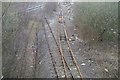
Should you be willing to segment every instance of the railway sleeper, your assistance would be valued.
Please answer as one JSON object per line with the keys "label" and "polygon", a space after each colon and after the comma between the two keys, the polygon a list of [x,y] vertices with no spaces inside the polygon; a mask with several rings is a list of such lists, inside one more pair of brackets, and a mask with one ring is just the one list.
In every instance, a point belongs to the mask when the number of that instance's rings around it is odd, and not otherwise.
{"label": "railway sleeper", "polygon": [[60,41],[67,41],[66,37],[64,36],[60,36]]}

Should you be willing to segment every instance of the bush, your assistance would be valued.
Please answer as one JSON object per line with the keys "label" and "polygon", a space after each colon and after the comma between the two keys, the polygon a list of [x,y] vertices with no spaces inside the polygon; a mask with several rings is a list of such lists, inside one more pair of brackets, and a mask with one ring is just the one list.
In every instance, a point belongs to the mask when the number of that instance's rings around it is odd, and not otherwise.
{"label": "bush", "polygon": [[[95,39],[99,41],[99,40],[103,40],[109,42],[109,41],[112,42],[116,43],[118,39],[118,3],[116,2],[100,2],[102,3],[96,2],[87,2],[85,3],[74,3],[74,10],[73,8],[74,15],[74,19],[76,24],[78,25],[81,32],[80,31],[81,36],[79,37],[83,36],[84,37],[83,39],[85,40],[87,39],[91,40],[95,40]],[[87,35],[89,36],[84,36]],[[87,30],[89,31],[86,31]]]}

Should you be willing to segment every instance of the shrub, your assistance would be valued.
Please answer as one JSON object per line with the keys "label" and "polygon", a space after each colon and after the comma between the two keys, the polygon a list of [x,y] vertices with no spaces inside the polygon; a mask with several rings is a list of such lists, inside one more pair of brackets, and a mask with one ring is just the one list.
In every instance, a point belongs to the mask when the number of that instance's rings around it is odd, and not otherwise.
{"label": "shrub", "polygon": [[[118,3],[116,2],[84,2],[80,3],[74,3],[74,10],[73,8],[74,15],[74,19],[76,24],[78,25],[81,32],[80,33],[81,36],[86,37],[84,38],[86,41],[86,38],[90,40],[93,40],[91,39],[94,38],[99,41],[100,40],[102,39],[103,41],[112,42],[116,43],[118,39]],[[84,31],[88,30],[88,34]],[[91,38],[91,36],[95,36],[94,37]],[[89,36],[85,36],[85,34],[87,35]],[[84,35],[82,34],[83,32],[84,34]]]}

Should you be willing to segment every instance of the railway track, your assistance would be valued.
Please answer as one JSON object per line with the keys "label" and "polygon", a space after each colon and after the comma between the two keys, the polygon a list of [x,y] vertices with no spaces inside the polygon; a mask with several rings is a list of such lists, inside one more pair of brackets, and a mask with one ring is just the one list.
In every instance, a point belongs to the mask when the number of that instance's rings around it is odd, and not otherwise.
{"label": "railway track", "polygon": [[78,65],[72,50],[68,39],[69,39],[67,35],[67,32],[65,28],[65,25],[62,25],[61,28],[62,28],[60,32],[60,36],[59,41],[61,43],[59,43],[61,46],[62,51],[65,58],[65,61],[68,63],[66,63],[68,66],[71,73],[74,79],[75,78],[82,78],[82,74],[81,73]]}
{"label": "railway track", "polygon": [[[48,48],[50,55],[53,66],[54,72],[56,78],[64,78],[68,79],[72,80],[70,79],[74,80],[74,78],[81,78],[81,80],[82,80],[82,75],[80,71],[79,67],[76,60],[71,48],[69,42],[66,29],[65,28],[65,24],[60,23],[61,27],[60,25],[60,31],[58,32],[59,36],[58,38],[59,38],[58,40],[56,39],[51,27],[46,17],[45,16],[45,21],[47,24],[46,28],[45,26],[44,28],[46,41],[48,45]],[[33,64],[34,70],[33,69],[34,73],[35,74],[37,62],[36,61],[37,55],[37,51],[36,54],[34,56],[34,62]],[[51,48],[50,41],[49,37],[48,36],[47,37],[48,33],[52,36],[51,42],[52,41],[56,44],[55,46]],[[22,67],[21,68],[19,72],[21,74],[17,76],[19,77],[26,77],[24,76],[23,76],[23,72],[25,72],[22,70],[26,70]],[[25,53],[27,52],[25,52],[23,57],[22,58],[22,66],[26,64],[23,62],[25,61],[26,63],[25,55],[26,57]],[[36,37],[37,35],[37,30],[36,32]],[[47,33],[48,30],[49,32]],[[57,47],[57,51],[56,49]]]}
{"label": "railway track", "polygon": [[[67,27],[66,22],[66,20],[64,18],[65,18],[65,14],[60,16],[64,16],[63,17],[62,23],[59,24],[61,25],[60,28],[61,28],[59,32],[59,37],[60,35],[59,41],[60,43],[58,44],[61,44],[61,47],[63,51],[64,57],[65,55],[65,59],[67,63],[67,64],[69,67],[71,71],[71,73],[74,79],[75,78],[82,78],[83,77],[79,68],[79,66],[77,62],[73,52],[71,48],[69,40],[68,35],[66,28]],[[64,13],[62,12],[61,12],[62,14]],[[63,11],[62,9],[61,11]],[[69,14],[69,11],[68,12]],[[70,15],[69,16],[70,18]]]}
{"label": "railway track", "polygon": [[[37,35],[38,34],[37,31],[38,33],[37,28],[32,29],[34,28],[33,27],[35,23],[35,22],[31,23],[31,26],[29,26],[30,28],[29,29],[27,38],[25,39],[26,43],[25,42],[25,47],[21,48],[23,49],[23,54],[18,54],[16,55],[22,58],[18,59],[16,64],[14,68],[13,67],[13,71],[17,71],[17,74],[16,75],[18,78],[29,77],[31,76],[26,76],[26,73],[27,73],[27,75],[30,74],[32,75],[32,77],[34,76],[35,76],[36,67],[38,63],[36,62],[38,62],[37,59],[37,52],[38,54],[37,50],[37,48],[38,50],[37,45],[38,40]],[[32,62],[29,61],[28,58],[31,59],[31,57],[29,58],[28,54],[29,52],[31,56],[32,54]],[[30,38],[31,34],[34,34],[34,40],[32,40],[33,38],[32,36],[30,41]],[[28,66],[28,65],[31,65],[29,69]],[[32,72],[30,73],[29,73],[26,72],[28,71]],[[28,41],[29,38],[29,43]],[[27,64],[27,68],[26,66]],[[31,67],[32,69],[30,69]],[[33,70],[31,71],[29,70]]]}
{"label": "railway track", "polygon": [[[58,31],[59,37],[58,41],[57,39],[56,39],[54,34],[53,33],[52,29],[46,17],[45,16],[45,20],[48,26],[47,27],[47,31],[49,28],[49,31],[53,38],[52,41],[53,39],[55,43],[58,50],[58,53],[51,53],[52,51],[50,47],[48,39],[49,41],[50,39],[49,40],[46,33],[46,29],[43,30],[45,30],[46,38],[49,50],[49,52],[51,56],[51,58],[55,72],[57,78],[64,78],[69,79],[69,78],[73,80],[75,79],[73,78],[81,78],[79,79],[84,80],[82,79],[82,75],[81,73],[78,65],[72,50],[70,46],[69,40],[68,39],[67,32],[65,28],[65,25],[61,23],[60,23],[61,25],[59,33]],[[56,57],[55,55],[54,57],[55,54],[60,55]],[[55,59],[58,58],[60,59]]]}
{"label": "railway track", "polygon": [[[45,19],[45,20],[48,25],[48,27],[44,28],[45,32],[46,41],[47,41],[49,52],[51,57],[52,62],[56,76],[57,78],[61,78],[62,76],[62,78],[66,77],[66,70],[65,63],[63,58],[63,54],[62,56],[60,48],[57,47],[59,46],[57,41],[58,40],[56,40],[51,28],[46,18]],[[47,31],[48,29],[50,34],[51,32],[51,37],[52,35],[53,39],[51,39],[52,42],[53,40],[54,41],[56,45],[55,46],[54,48],[53,46],[51,50],[49,43],[50,41],[47,40],[49,40],[51,40],[48,38],[47,35],[49,34],[46,33]],[[58,48],[58,49],[57,52],[56,50],[54,49]],[[59,54],[55,54],[57,53],[56,52],[58,53],[61,53]],[[52,50],[53,50],[53,51],[52,51]],[[54,52],[55,51],[56,51],[55,52]]]}
{"label": "railway track", "polygon": [[[46,17],[45,18],[45,22],[47,23],[47,27],[44,27],[46,41],[48,45],[48,50],[50,54],[51,60],[53,65],[54,73],[56,76],[54,77],[59,78],[64,78],[68,79],[72,80],[70,79],[74,80],[74,78],[81,78],[81,80],[82,80],[82,73],[81,75],[80,70],[74,55],[70,46],[68,38],[66,29],[65,28],[65,24],[60,23],[61,27],[60,25],[60,31],[58,32],[59,36],[58,35],[58,40],[56,39],[51,27]],[[30,75],[23,72],[25,71],[28,72],[29,71],[28,69],[27,71],[25,66],[24,68],[23,66],[26,65],[27,61],[25,58],[26,58],[26,54],[24,54],[28,51],[25,50],[25,51],[22,57],[18,62],[17,64],[20,64],[18,63],[22,62],[21,65],[22,67],[19,68],[17,68],[17,65],[14,70],[18,70],[19,75],[18,73],[17,76],[18,77],[26,77],[26,75]],[[30,69],[30,73],[31,72],[33,71],[33,76],[35,76],[35,74],[37,63],[37,53],[36,51],[33,56],[31,57],[33,57],[33,61],[32,65],[33,69],[32,71]],[[56,44],[54,48],[53,46],[52,49],[49,43],[50,43],[49,39],[50,40],[48,36],[47,31],[49,31],[48,34],[49,32],[52,37],[51,41],[52,41]],[[34,24],[33,22],[31,29],[30,28],[28,39],[29,37],[31,32]],[[36,36],[37,37],[37,28],[36,31],[35,29],[36,33],[34,33]],[[26,43],[26,47],[25,49],[27,49],[27,44],[29,43]],[[33,53],[35,51],[33,50],[32,50]],[[36,42],[38,42],[37,40]],[[56,49],[57,47],[57,51]],[[37,49],[35,50],[37,51]],[[31,54],[31,50],[30,52]],[[37,43],[36,44],[37,46]]]}

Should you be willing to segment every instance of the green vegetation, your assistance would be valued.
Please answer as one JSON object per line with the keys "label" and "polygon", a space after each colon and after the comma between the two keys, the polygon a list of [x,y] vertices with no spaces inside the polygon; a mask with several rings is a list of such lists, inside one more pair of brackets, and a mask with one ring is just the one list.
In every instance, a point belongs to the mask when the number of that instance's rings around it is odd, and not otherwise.
{"label": "green vegetation", "polygon": [[3,64],[3,68],[7,70],[3,70],[4,77],[5,76],[9,75],[10,70],[12,63],[13,65],[13,60],[15,59],[13,59],[15,54],[14,53],[14,41],[16,33],[17,32],[19,19],[17,10],[12,6],[13,3],[10,4],[9,2],[5,3],[2,3],[2,14],[4,14],[2,18],[2,56]]}
{"label": "green vegetation", "polygon": [[[3,49],[6,49],[2,51],[4,51],[8,50],[7,46],[8,47],[7,45],[10,45],[7,43],[11,43],[8,41],[11,41],[15,34],[16,30],[17,29],[19,20],[18,15],[14,8],[11,6],[10,7],[9,4],[10,3],[3,3],[2,6],[2,12],[4,13],[5,10],[5,13],[2,19],[2,38],[3,42],[2,40],[3,45]],[[8,9],[8,5],[9,6],[9,7]],[[9,47],[10,49],[10,46]]]}
{"label": "green vegetation", "polygon": [[77,26],[78,26],[80,30],[79,29],[80,33],[80,37],[81,37],[85,40],[89,41],[92,40],[96,40],[98,41],[102,39],[102,41],[113,42],[113,43],[117,43],[118,37],[118,3],[116,2],[84,2],[80,3],[74,3],[74,16],[75,24],[77,24]]}

